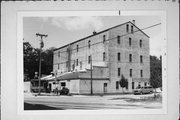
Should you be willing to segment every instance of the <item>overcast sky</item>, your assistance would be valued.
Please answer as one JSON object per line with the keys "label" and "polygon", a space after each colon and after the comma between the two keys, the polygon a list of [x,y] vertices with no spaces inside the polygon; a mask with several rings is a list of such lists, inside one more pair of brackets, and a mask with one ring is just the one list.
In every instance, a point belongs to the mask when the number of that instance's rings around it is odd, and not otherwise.
{"label": "overcast sky", "polygon": [[[57,48],[75,41],[85,37],[91,35],[94,30],[97,32],[123,23],[129,21],[135,20],[135,25],[141,29],[142,29],[158,23],[162,23],[160,17],[156,16],[104,16],[75,16],[71,17],[24,17],[23,22],[23,35],[24,41],[29,41],[32,46],[36,48],[38,47],[39,49],[39,39],[41,38],[36,37],[36,33],[48,34],[48,38],[44,38],[44,49],[50,48],[51,47],[55,47]],[[158,58],[161,54],[161,44],[163,40],[162,41],[161,25],[159,25],[145,30],[143,30],[150,38],[150,54],[152,55],[156,55]]]}

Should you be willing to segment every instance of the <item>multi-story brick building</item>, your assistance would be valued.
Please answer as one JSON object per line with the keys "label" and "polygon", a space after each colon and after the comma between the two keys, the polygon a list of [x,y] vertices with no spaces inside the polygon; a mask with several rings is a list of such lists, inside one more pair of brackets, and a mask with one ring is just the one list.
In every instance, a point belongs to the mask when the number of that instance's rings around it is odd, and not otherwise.
{"label": "multi-story brick building", "polygon": [[[144,86],[149,85],[150,73],[149,43],[149,36],[147,35],[135,25],[135,21],[131,22],[124,23],[99,32],[93,32],[93,34],[89,36],[76,41],[67,45],[61,47],[55,50],[54,53],[53,70],[57,72],[57,81],[59,86],[65,86],[70,89],[70,93],[85,94],[90,93],[92,88],[93,93],[121,93],[122,90],[119,84],[122,74],[128,81],[128,85],[125,90],[128,92],[132,92],[133,89],[139,85]],[[91,82],[91,58],[92,60],[92,85]]]}

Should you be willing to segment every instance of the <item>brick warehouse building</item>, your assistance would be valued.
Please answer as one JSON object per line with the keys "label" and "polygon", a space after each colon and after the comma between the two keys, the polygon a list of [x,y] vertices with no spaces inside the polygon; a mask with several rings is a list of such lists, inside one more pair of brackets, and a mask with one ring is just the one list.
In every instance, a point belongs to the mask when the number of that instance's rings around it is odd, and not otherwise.
{"label": "brick warehouse building", "polygon": [[[130,21],[107,29],[100,32],[95,32],[91,35],[59,48],[54,50],[53,61],[53,70],[56,71],[56,78],[57,82],[56,86],[60,87],[65,86],[70,89],[70,93],[79,94],[90,94],[92,89],[93,93],[121,93],[122,89],[120,86],[119,81],[122,75],[128,80],[128,85],[125,89],[126,92],[132,92],[132,90],[138,86],[145,86],[149,85],[150,73],[150,68],[149,45],[149,36],[147,35],[135,25],[135,21],[132,22]],[[49,84],[51,88],[56,87],[52,80]],[[92,87],[91,84],[91,64],[92,66]]]}

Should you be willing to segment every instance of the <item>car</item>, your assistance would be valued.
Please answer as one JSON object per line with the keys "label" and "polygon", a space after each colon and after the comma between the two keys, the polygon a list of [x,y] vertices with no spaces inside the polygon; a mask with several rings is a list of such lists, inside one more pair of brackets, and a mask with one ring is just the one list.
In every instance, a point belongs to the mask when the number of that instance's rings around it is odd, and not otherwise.
{"label": "car", "polygon": [[65,87],[64,87],[59,91],[60,93],[60,95],[68,95],[69,91],[69,89]]}
{"label": "car", "polygon": [[153,93],[153,87],[151,86],[146,86],[142,87],[137,87],[134,91],[134,95],[139,94]]}

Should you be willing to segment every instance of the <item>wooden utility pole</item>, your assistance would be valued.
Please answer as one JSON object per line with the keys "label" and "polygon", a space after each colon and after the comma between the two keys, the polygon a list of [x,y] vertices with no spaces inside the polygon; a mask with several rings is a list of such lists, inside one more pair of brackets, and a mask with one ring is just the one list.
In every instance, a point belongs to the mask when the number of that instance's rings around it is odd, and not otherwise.
{"label": "wooden utility pole", "polygon": [[39,81],[39,93],[38,93],[40,96],[40,90],[41,90],[40,88],[41,84],[40,86],[41,81],[40,83],[41,75],[41,56],[42,48],[44,47],[43,38],[43,37],[47,37],[49,35],[47,35],[36,33],[36,36],[41,38],[40,41],[40,47],[39,60],[39,79],[38,77]]}
{"label": "wooden utility pole", "polygon": [[92,54],[90,58],[90,62],[91,74],[91,95],[93,95],[93,89],[92,76]]}

